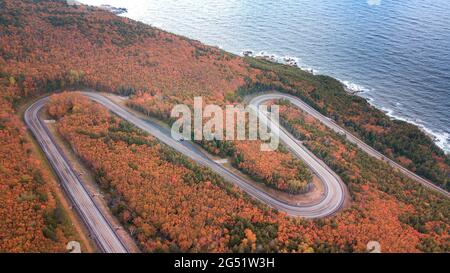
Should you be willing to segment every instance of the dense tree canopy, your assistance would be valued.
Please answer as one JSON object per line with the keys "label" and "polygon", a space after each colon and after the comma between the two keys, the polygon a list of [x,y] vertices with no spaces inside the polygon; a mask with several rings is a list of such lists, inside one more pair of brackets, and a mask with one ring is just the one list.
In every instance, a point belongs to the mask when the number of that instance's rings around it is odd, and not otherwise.
{"label": "dense tree canopy", "polygon": [[[390,167],[387,163],[379,161],[369,156],[354,145],[347,141],[341,136],[330,130],[312,117],[298,109],[289,105],[282,105],[281,110],[281,123],[286,127],[312,151],[337,172],[348,186],[354,202],[355,213],[361,217],[368,236],[386,237],[376,230],[387,228],[391,234],[397,234],[400,240],[404,239],[397,229],[403,225],[407,225],[415,229],[415,234],[411,232],[410,243],[414,242],[419,249],[425,251],[449,251],[449,226],[450,208],[448,199],[437,193],[432,193],[424,189],[422,185],[405,177]],[[336,225],[351,224],[355,216],[349,215],[344,218],[345,212]],[[347,227],[345,230],[357,233],[358,231]]]}
{"label": "dense tree canopy", "polygon": [[[50,175],[42,162],[32,152],[31,143],[25,137],[24,129],[18,117],[14,115],[10,105],[3,100],[0,100],[0,252],[65,252],[67,242],[74,240],[77,236],[63,210],[57,200],[51,186]],[[7,91],[0,85],[0,91]]]}
{"label": "dense tree canopy", "polygon": [[[22,122],[16,114],[19,105],[26,100],[43,92],[83,87],[130,96],[130,106],[169,122],[169,110],[176,103],[192,104],[194,96],[203,95],[207,103],[222,104],[241,100],[244,94],[274,89],[294,94],[358,135],[377,149],[448,190],[450,160],[426,135],[413,125],[392,120],[361,98],[345,93],[340,82],[325,76],[314,76],[299,69],[250,58],[241,58],[223,51],[95,8],[84,6],[67,6],[66,1],[48,0],[0,0],[0,251],[54,251],[63,249],[62,242],[71,236],[63,230],[64,221],[48,185],[48,168],[36,160],[26,140]],[[384,164],[372,159],[332,133],[302,116],[288,116],[285,124],[308,142],[308,147],[335,169],[345,179],[353,198],[352,207],[337,215],[320,221],[293,220],[252,202],[240,191],[156,142],[152,137],[144,135],[100,108],[91,106],[80,98],[58,98],[61,105],[54,105],[48,110],[59,119],[60,131],[76,148],[79,155],[90,164],[104,188],[111,191],[111,208],[117,213],[144,250],[237,251],[364,251],[367,240],[379,240],[384,251],[448,251],[448,201],[411,181]],[[254,161],[245,168],[257,170],[262,162]],[[251,146],[243,146],[235,152],[244,153],[251,150]],[[98,117],[83,110],[88,106]]]}
{"label": "dense tree canopy", "polygon": [[[343,178],[353,198],[352,206],[337,215],[321,220],[311,221],[291,218],[276,212],[254,201],[237,188],[230,185],[209,171],[200,167],[150,136],[109,113],[102,107],[76,94],[64,93],[53,97],[48,109],[50,114],[60,117],[57,123],[59,131],[97,175],[97,181],[108,195],[109,204],[112,210],[126,226],[144,251],[235,251],[242,252],[279,251],[293,252],[364,251],[368,241],[376,240],[381,243],[383,251],[448,251],[448,235],[449,201],[424,189],[421,185],[406,178],[384,163],[374,160],[344,140],[294,109],[282,108],[283,118],[300,130],[302,123],[311,133],[305,144],[334,168]],[[60,109],[66,109],[66,114],[61,115]]]}

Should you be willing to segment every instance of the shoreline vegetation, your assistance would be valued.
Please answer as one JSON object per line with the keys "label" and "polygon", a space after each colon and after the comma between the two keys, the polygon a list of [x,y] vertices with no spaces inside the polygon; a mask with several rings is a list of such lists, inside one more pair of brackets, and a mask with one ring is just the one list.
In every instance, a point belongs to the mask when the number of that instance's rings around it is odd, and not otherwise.
{"label": "shoreline vegetation", "polygon": [[[340,81],[345,91],[352,95],[357,95],[364,99],[370,104],[380,110],[393,119],[407,122],[418,127],[420,130],[428,136],[438,145],[439,138],[427,128],[423,125],[420,125],[412,121],[406,119],[402,117],[398,117],[390,114],[390,109],[384,109],[373,104],[372,104],[370,100],[365,97],[358,95],[368,91],[367,89],[351,82],[346,81],[336,80]],[[308,73],[315,75],[320,74],[312,68],[306,66],[302,66],[299,62],[297,57],[286,56],[282,57],[262,51],[256,53],[251,50],[245,50],[240,53],[244,57],[253,57],[253,58],[267,61],[279,64],[282,64],[298,68]],[[446,151],[441,147],[447,155],[450,151]]]}
{"label": "shoreline vegetation", "polygon": [[[65,1],[50,0],[32,1],[2,0],[0,4],[0,135],[4,136],[0,150],[1,162],[11,162],[11,151],[16,157],[14,164],[2,164],[0,170],[0,186],[8,190],[8,196],[0,196],[0,201],[13,207],[16,215],[9,214],[11,210],[0,208],[1,219],[14,220],[15,226],[0,226],[1,232],[18,235],[0,241],[0,251],[26,251],[38,249],[43,252],[61,249],[63,238],[57,243],[44,239],[45,245],[39,245],[48,202],[35,198],[42,189],[39,177],[31,176],[43,167],[33,163],[31,171],[25,164],[33,160],[27,144],[22,141],[24,124],[17,118],[16,111],[21,103],[43,92],[87,88],[129,96],[130,101],[144,113],[164,121],[169,120],[172,105],[180,103],[191,104],[193,96],[204,96],[208,103],[240,103],[247,94],[275,89],[298,97],[381,152],[445,189],[449,189],[450,158],[415,126],[405,122],[393,120],[362,98],[348,94],[339,81],[328,76],[314,75],[293,67],[247,57],[240,57],[180,36],[95,8],[84,6],[68,6]],[[142,136],[112,120],[110,126],[103,129],[120,139],[105,141],[72,131],[75,137],[89,141],[89,145],[80,140],[79,148],[95,162],[109,168],[108,173],[99,172],[107,187],[113,179],[129,199],[118,198],[116,205],[124,221],[139,226],[140,244],[149,250],[180,251],[293,252],[363,252],[369,240],[378,240],[386,252],[448,251],[449,201],[399,174],[384,163],[369,158],[335,136],[311,126],[310,148],[340,173],[350,192],[353,201],[351,207],[332,217],[310,221],[299,219],[287,220],[283,214],[256,205],[241,197],[243,192],[222,184],[208,173],[201,179],[197,179],[195,173],[178,163],[179,156],[171,152],[165,161],[151,141],[137,147],[128,146],[120,137]],[[86,121],[94,133],[105,126],[92,112],[84,112]],[[117,151],[147,163],[146,170],[118,156]],[[148,182],[149,177],[161,177],[157,184],[159,196]],[[165,166],[175,165],[172,172],[147,158],[148,153]],[[72,110],[74,125],[84,127],[79,116]],[[189,182],[181,179],[185,173],[191,173]],[[196,236],[193,240],[186,236],[186,229]],[[142,195],[138,200],[133,195],[134,190]],[[28,232],[15,233],[16,228],[22,231],[29,226]],[[301,124],[301,118],[293,118],[293,123]],[[30,239],[29,233],[37,234],[35,240]],[[105,149],[98,149],[98,143],[104,143]]]}
{"label": "shoreline vegetation", "polygon": [[[112,211],[123,223],[138,242],[144,251],[170,252],[175,251],[231,251],[236,252],[281,251],[280,241],[285,232],[290,232],[293,227],[280,229],[280,225],[304,224],[309,221],[299,221],[279,214],[254,201],[237,189],[222,181],[219,177],[202,168],[197,168],[187,160],[153,138],[114,116],[103,108],[77,94],[71,93],[62,93],[53,96],[48,110],[57,120],[59,131],[73,146],[79,155],[97,174],[97,180],[103,189],[111,195],[107,198]],[[387,175],[377,182],[379,190],[393,193],[399,190],[406,181],[398,181],[400,175],[392,172],[387,165],[372,158],[360,151],[356,151],[354,146],[346,144],[342,147],[337,143],[344,140],[336,133],[330,138],[330,132],[321,132],[320,123],[316,122],[308,129],[314,137],[308,140],[308,146],[339,171],[349,186],[356,202],[371,202],[365,199],[367,183],[363,181],[365,177],[372,177],[380,167]],[[240,215],[233,218],[222,210],[217,211],[218,201],[210,197],[201,199],[215,202],[205,206],[196,207],[190,214],[195,220],[212,213],[225,220],[213,221],[209,225],[220,238],[220,244],[215,246],[209,237],[203,240],[193,239],[205,232],[197,229],[198,224],[188,225],[182,224],[184,233],[180,233],[180,224],[176,219],[186,207],[186,198],[181,198],[182,205],[169,204],[173,194],[193,195],[192,189],[199,194],[216,186],[226,191],[230,198],[236,198],[252,204],[254,217],[264,211],[264,218],[254,223],[254,218],[250,222]],[[398,220],[422,233],[433,234],[421,221],[438,221],[443,216],[423,214],[426,218],[416,218],[414,211],[408,208],[398,215]],[[447,251],[444,245],[442,249],[436,241],[427,239],[419,241],[418,248],[424,251]],[[318,243],[310,246],[305,241],[298,250],[302,251],[337,251],[336,246],[326,247]],[[171,221],[172,225],[165,225],[160,216],[148,219],[147,209],[166,215],[165,220]],[[446,206],[430,200],[435,211],[442,211]],[[361,168],[361,162],[368,161],[375,166],[374,170]],[[327,225],[320,219],[313,222],[316,228]],[[335,145],[329,145],[328,141],[336,142],[339,153],[331,152]],[[354,246],[352,242],[349,246],[340,246],[350,252]],[[221,193],[215,192],[215,198],[225,198]],[[197,214],[200,207],[209,214]],[[421,185],[411,184],[410,189],[416,189]],[[151,199],[157,201],[156,205],[149,206]],[[350,161],[354,156],[362,158],[354,162]],[[167,181],[168,170],[171,175],[170,182]],[[373,207],[378,212],[381,203]],[[142,164],[135,164],[134,156]],[[279,217],[274,223],[269,218]],[[264,232],[270,226],[270,235]],[[231,227],[238,224],[238,231]],[[152,183],[144,181],[151,177]],[[157,208],[164,202],[163,209]],[[182,191],[172,190],[182,187]],[[414,193],[415,198],[426,198],[418,196]],[[404,200],[408,203],[411,196]],[[158,198],[163,193],[166,197]],[[143,194],[146,198],[138,198]],[[183,236],[186,232],[191,235]],[[121,158],[128,158],[124,162]]]}
{"label": "shoreline vegetation", "polygon": [[[282,57],[272,54],[263,51],[256,53],[251,50],[245,50],[240,53],[245,58],[252,58],[271,63],[284,65],[299,69],[314,76],[317,75],[313,68],[303,67],[299,64],[298,58],[286,56]],[[369,104],[378,110],[381,111],[390,118],[395,121],[405,122],[414,126],[433,141],[436,146],[437,144],[437,137],[417,124],[391,115],[385,110],[381,109],[370,103],[370,101],[365,98],[357,95],[365,91],[359,87],[355,87],[354,84],[341,81],[330,76],[322,75],[318,75],[329,77],[340,82],[343,90],[352,95],[355,95],[364,100]],[[121,8],[117,8],[107,5],[102,5],[101,8],[116,14],[126,13],[128,10]],[[202,142],[201,145],[207,149],[210,144]],[[293,193],[298,193],[304,190],[289,190]],[[447,158],[447,160],[450,156],[445,150],[442,150]],[[273,184],[263,179],[264,183],[267,185],[273,185]],[[213,147],[219,146],[224,144],[213,143]],[[229,151],[222,151],[221,149],[220,153],[229,153]],[[401,162],[397,162],[406,167],[411,170],[408,166],[406,166]],[[431,176],[424,176],[432,181]],[[387,154],[391,159],[395,159],[391,155]],[[121,10],[121,13],[116,13],[116,10]],[[259,177],[254,177],[258,180],[262,179]],[[375,147],[379,151],[383,153],[384,152]],[[237,167],[239,164],[233,164]],[[232,161],[236,163],[236,159]],[[439,149],[443,148],[438,147]]]}
{"label": "shoreline vegetation", "polygon": [[[245,57],[251,66],[270,72],[274,71],[278,73],[275,77],[269,76],[271,83],[265,83],[265,79],[254,82],[247,79],[247,85],[238,91],[240,95],[276,90],[297,96],[321,113],[329,117],[377,150],[405,167],[422,176],[448,191],[450,187],[450,156],[434,143],[432,138],[416,125],[400,120],[391,118],[381,110],[372,105],[364,98],[347,93],[344,86],[340,81],[329,76],[313,74],[295,67],[288,66],[267,60]],[[433,155],[425,155],[430,152],[440,156],[442,161],[446,166],[441,174],[429,164],[428,160],[433,160]],[[306,78],[320,86],[314,87],[307,91],[299,90],[293,81]],[[427,170],[420,166],[427,166]],[[357,108],[351,110],[352,106]]]}

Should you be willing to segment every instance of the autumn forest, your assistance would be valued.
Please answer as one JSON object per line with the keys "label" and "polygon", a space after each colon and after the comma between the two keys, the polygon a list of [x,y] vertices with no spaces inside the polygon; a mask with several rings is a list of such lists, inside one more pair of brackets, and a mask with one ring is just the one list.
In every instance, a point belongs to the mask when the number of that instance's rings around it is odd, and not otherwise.
{"label": "autumn forest", "polygon": [[[340,82],[328,76],[315,75],[297,68],[251,57],[243,57],[92,7],[81,5],[70,6],[59,0],[0,0],[0,252],[66,252],[67,242],[85,237],[85,228],[58,185],[58,179],[23,120],[23,113],[38,97],[51,96],[42,114],[51,121],[57,135],[95,179],[109,210],[142,252],[365,252],[367,242],[375,240],[381,243],[384,252],[450,252],[450,201],[446,196],[425,187],[397,171],[387,163],[374,158],[305,112],[282,100],[270,101],[280,106],[280,124],[341,178],[348,197],[340,210],[324,218],[312,219],[291,216],[262,203],[212,170],[198,164],[158,139],[111,112],[106,108],[75,91],[82,90],[96,91],[122,98],[124,106],[137,116],[154,120],[167,127],[175,121],[170,115],[173,106],[180,103],[192,105],[194,96],[202,96],[205,101],[219,106],[245,104],[248,97],[273,90],[296,96],[380,152],[409,170],[429,180],[442,189],[450,190],[450,157],[434,144],[432,139],[414,125],[392,119],[357,96],[347,93]],[[232,141],[212,140],[192,143],[211,158],[229,160],[225,167],[253,182],[256,187],[289,200],[299,200],[315,189],[319,192],[317,174],[282,144],[276,151],[260,152],[261,140]],[[82,243],[83,252],[93,248]]]}

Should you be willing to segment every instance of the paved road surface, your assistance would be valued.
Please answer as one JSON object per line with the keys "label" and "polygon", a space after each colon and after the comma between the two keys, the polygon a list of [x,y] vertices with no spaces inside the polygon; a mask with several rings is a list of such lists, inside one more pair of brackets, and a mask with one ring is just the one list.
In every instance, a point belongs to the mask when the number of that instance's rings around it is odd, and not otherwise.
{"label": "paved road surface", "polygon": [[327,216],[336,212],[341,208],[345,197],[344,192],[344,186],[337,175],[332,172],[325,164],[309,152],[299,147],[299,143],[287,142],[291,149],[298,152],[297,154],[305,160],[312,160],[310,164],[320,176],[324,180],[325,196],[319,200],[309,204],[295,205],[281,201],[248,183],[241,177],[233,173],[219,164],[208,158],[197,149],[193,144],[188,141],[178,141],[172,138],[169,129],[160,126],[147,120],[143,120],[100,94],[93,92],[80,92],[83,94],[102,105],[117,115],[139,128],[154,136],[167,145],[187,156],[201,165],[209,168],[220,175],[227,181],[235,184],[252,196],[262,202],[270,206],[293,216],[301,216],[307,218],[318,218]]}
{"label": "paved road surface", "polygon": [[420,183],[425,186],[442,194],[447,197],[450,197],[447,191],[437,186],[430,181],[423,178],[405,168],[394,161],[388,158],[349,132],[338,125],[331,119],[323,115],[307,104],[298,98],[291,95],[290,95],[275,92],[261,95],[254,98],[249,103],[253,105],[258,105],[266,101],[274,99],[287,99],[295,106],[301,109],[320,121],[329,128],[336,132],[345,136],[347,140],[355,144],[364,151],[374,158],[387,162],[391,166],[401,172],[406,176]]}
{"label": "paved road surface", "polygon": [[39,113],[48,101],[48,96],[36,102],[27,109],[24,116],[25,121],[28,127],[32,132],[59,178],[63,187],[70,198],[74,206],[90,231],[90,234],[96,242],[102,252],[113,253],[124,253],[128,251],[124,243],[122,243],[112,226],[102,214],[84,186],[83,181],[75,173],[70,163],[56,143],[45,125],[39,117]]}
{"label": "paved road surface", "polygon": [[[307,218],[319,218],[333,214],[341,208],[345,197],[344,185],[337,175],[321,161],[293,139],[288,138],[282,133],[281,138],[295,154],[308,163],[321,179],[325,189],[323,197],[310,204],[295,205],[281,201],[248,183],[245,179],[237,175],[205,156],[198,148],[188,141],[178,141],[172,138],[169,129],[146,120],[142,119],[98,93],[92,92],[80,92],[92,100],[102,105],[118,116],[152,135],[167,145],[182,153],[196,162],[208,168],[222,176],[227,181],[233,183],[258,200],[291,216],[301,216]],[[127,252],[125,245],[121,242],[111,225],[102,214],[83,185],[83,181],[76,175],[67,159],[57,146],[48,130],[39,118],[39,113],[49,98],[44,98],[31,105],[25,113],[25,121],[41,146],[49,161],[60,179],[63,186],[89,229],[91,234],[103,252]]]}
{"label": "paved road surface", "polygon": [[[339,177],[323,162],[313,154],[288,132],[278,124],[280,130],[276,130],[280,139],[293,153],[304,161],[320,178],[324,186],[324,197],[310,204],[297,205],[289,204],[277,199],[248,183],[242,178],[207,157],[188,141],[178,141],[172,138],[170,130],[150,121],[142,119],[98,93],[85,91],[80,92],[94,101],[102,105],[117,115],[139,128],[147,132],[169,146],[200,164],[209,168],[223,177],[227,181],[235,184],[250,195],[262,202],[270,206],[293,216],[301,216],[307,218],[319,218],[333,214],[341,208],[345,198],[345,186]],[[70,163],[56,144],[53,138],[39,117],[39,112],[49,99],[44,97],[28,108],[25,113],[25,121],[37,140],[55,171],[60,179],[62,184],[100,248],[105,252],[127,252],[126,248],[117,235],[111,225],[101,213],[83,185],[82,179],[76,175]],[[257,110],[259,105],[269,100],[276,99],[287,99],[295,106],[308,113],[336,132],[343,134],[352,142],[370,155],[378,159],[383,160],[409,177],[432,189],[440,192],[448,197],[448,192],[436,186],[429,181],[418,176],[378,152],[296,97],[279,93],[271,93],[258,96],[252,99],[249,104],[258,114],[261,121],[267,124],[274,122]]]}

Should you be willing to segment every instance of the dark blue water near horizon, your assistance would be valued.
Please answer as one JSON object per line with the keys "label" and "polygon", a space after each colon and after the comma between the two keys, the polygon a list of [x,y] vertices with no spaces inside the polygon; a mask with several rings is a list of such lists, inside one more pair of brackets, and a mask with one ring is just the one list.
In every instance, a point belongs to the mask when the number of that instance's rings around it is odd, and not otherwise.
{"label": "dark blue water near horizon", "polygon": [[163,1],[151,0],[82,0],[81,2],[94,5],[105,4],[127,8],[128,12],[123,15],[183,36],[199,40],[206,44],[218,46],[228,51],[238,54],[245,50],[251,50],[257,53],[262,51],[280,58],[287,56],[295,58],[301,67],[314,69],[316,73],[325,74],[338,78],[352,88],[364,91],[360,95],[366,98],[374,105],[396,118],[406,120],[419,126],[434,136],[437,144],[446,151],[450,151],[450,0],[280,0],[276,1],[264,0],[167,0]]}

